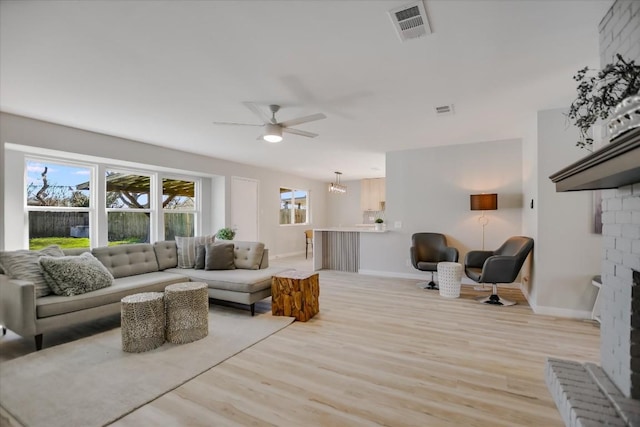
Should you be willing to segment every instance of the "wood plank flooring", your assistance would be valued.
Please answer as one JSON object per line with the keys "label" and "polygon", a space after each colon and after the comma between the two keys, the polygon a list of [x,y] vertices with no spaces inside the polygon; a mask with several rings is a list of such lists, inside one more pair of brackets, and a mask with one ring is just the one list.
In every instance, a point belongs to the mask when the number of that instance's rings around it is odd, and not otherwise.
{"label": "wood plank flooring", "polygon": [[501,288],[501,293],[519,303],[512,307],[495,307],[478,304],[473,298],[483,294],[465,285],[459,299],[440,298],[437,291],[417,289],[416,280],[384,278],[323,270],[320,274],[320,313],[306,323],[297,322],[240,353],[185,384],[115,422],[112,426],[123,427],[158,426],[371,426],[563,426],[562,421],[543,380],[545,356],[599,362],[599,328],[593,322],[534,315],[519,290]]}

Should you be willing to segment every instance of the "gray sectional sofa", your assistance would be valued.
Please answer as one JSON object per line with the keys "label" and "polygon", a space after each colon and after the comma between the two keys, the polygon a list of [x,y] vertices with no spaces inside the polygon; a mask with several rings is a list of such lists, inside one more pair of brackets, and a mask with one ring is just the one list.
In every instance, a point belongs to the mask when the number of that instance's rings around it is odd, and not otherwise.
{"label": "gray sectional sofa", "polygon": [[[37,350],[42,348],[43,334],[49,331],[119,313],[121,297],[141,292],[162,292],[167,285],[188,281],[207,283],[209,298],[249,305],[253,316],[256,302],[271,296],[271,277],[287,269],[268,266],[268,251],[262,243],[233,241],[235,269],[227,270],[199,270],[191,268],[178,268],[178,257],[176,244],[173,240],[152,244],[134,244],[95,248],[91,252],[109,271],[115,277],[111,286],[74,296],[49,295],[37,297],[34,282],[0,274],[0,324],[22,336],[34,336]],[[78,250],[65,251],[65,255],[78,255]]]}

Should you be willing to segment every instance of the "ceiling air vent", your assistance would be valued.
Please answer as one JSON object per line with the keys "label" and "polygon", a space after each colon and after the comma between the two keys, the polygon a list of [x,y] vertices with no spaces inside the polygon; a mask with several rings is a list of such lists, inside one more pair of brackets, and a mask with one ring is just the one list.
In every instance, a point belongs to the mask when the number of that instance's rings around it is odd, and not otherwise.
{"label": "ceiling air vent", "polygon": [[449,104],[451,105],[447,105],[437,106],[435,108],[436,114],[440,116],[445,115],[449,115],[453,114],[454,111],[453,104]]}
{"label": "ceiling air vent", "polygon": [[390,10],[389,13],[401,41],[405,41],[409,39],[419,38],[431,33],[431,31],[422,1],[418,1],[418,2]]}

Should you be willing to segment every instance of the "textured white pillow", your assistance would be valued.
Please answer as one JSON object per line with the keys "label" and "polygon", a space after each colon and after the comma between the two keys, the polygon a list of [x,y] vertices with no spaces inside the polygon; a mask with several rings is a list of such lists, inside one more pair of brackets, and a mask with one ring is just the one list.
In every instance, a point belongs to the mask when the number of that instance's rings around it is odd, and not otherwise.
{"label": "textured white pillow", "polygon": [[54,257],[44,256],[39,259],[46,281],[55,294],[59,295],[68,296],[78,295],[106,287],[111,286],[114,280],[112,275],[106,267],[96,258],[91,253],[87,252],[77,256],[72,256]]}
{"label": "textured white pillow", "polygon": [[178,262],[177,267],[179,268],[194,268],[196,260],[196,245],[204,245],[214,242],[215,236],[211,235],[206,236],[186,237],[175,236],[177,251]]}

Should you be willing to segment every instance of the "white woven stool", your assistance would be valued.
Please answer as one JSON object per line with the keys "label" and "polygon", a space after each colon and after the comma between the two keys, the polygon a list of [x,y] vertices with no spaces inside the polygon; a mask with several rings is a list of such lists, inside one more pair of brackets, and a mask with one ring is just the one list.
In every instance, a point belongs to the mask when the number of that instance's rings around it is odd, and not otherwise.
{"label": "white woven stool", "polygon": [[127,296],[121,299],[121,324],[122,346],[123,351],[128,352],[142,352],[154,349],[162,345],[165,340],[165,322],[164,299],[163,293],[155,292],[148,292]]}
{"label": "white woven stool", "polygon": [[187,343],[201,339],[208,335],[208,315],[209,305],[207,287],[206,283],[190,282],[168,285],[165,290],[166,328],[166,337],[168,342],[178,344]]}
{"label": "white woven stool", "polygon": [[437,272],[439,280],[439,290],[440,296],[448,298],[457,298],[460,296],[462,272],[462,265],[454,262],[441,262],[437,264]]}

